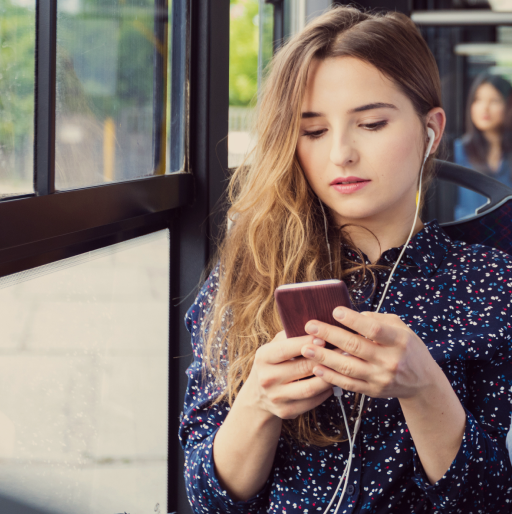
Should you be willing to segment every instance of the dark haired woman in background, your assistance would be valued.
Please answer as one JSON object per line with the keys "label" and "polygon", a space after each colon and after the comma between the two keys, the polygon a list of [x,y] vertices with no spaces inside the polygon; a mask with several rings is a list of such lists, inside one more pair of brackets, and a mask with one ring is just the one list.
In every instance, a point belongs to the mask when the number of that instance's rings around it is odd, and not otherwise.
{"label": "dark haired woman in background", "polygon": [[[469,93],[466,118],[467,127],[465,136],[455,141],[454,146],[454,159],[456,163],[476,170],[490,176],[512,188],[511,170],[512,136],[509,113],[512,88],[509,82],[500,76],[487,74],[481,74],[475,80]],[[455,210],[455,218],[459,219],[473,214],[477,208],[485,203],[485,199],[480,195],[467,189],[459,188],[458,193],[458,200]]]}

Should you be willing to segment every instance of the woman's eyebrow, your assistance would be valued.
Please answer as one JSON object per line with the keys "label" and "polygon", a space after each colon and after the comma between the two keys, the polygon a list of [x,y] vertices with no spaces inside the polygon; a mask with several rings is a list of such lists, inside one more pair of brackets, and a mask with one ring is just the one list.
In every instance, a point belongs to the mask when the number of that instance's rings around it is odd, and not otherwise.
{"label": "woman's eyebrow", "polygon": [[317,112],[305,112],[301,113],[301,118],[303,119],[319,117],[325,117],[325,114]]}
{"label": "woman's eyebrow", "polygon": [[376,103],[372,103],[357,107],[349,110],[348,113],[350,114],[369,110],[383,108],[388,108],[398,110],[398,109],[395,105],[387,103],[377,102]]}
{"label": "woman's eyebrow", "polygon": [[[388,108],[398,110],[396,106],[392,104],[380,102],[375,102],[377,103],[372,103],[353,108],[346,112],[350,114],[376,109],[384,108]],[[325,117],[326,115],[319,112],[315,112],[310,111],[301,113],[301,118],[304,119],[320,117]]]}

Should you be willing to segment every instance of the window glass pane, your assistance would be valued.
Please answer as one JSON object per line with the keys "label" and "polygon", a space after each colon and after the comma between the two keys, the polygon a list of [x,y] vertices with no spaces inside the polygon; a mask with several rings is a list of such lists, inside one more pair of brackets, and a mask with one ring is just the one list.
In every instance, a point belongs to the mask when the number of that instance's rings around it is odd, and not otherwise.
{"label": "window glass pane", "polygon": [[33,192],[34,85],[35,61],[35,0],[0,0],[0,197]]}
{"label": "window glass pane", "polygon": [[0,493],[16,496],[50,511],[80,514],[117,513],[166,513],[167,491],[169,254],[168,231],[162,231],[135,240],[16,275],[0,279],[0,310],[2,314],[0,345],[0,399]]}
{"label": "window glass pane", "polygon": [[56,188],[60,190],[133,179],[163,173],[164,168],[155,169],[155,156],[161,140],[165,150],[165,105],[166,91],[164,78],[167,66],[167,8],[157,6],[165,3],[152,0],[66,0],[58,3],[57,94],[56,131]]}
{"label": "window glass pane", "polygon": [[[279,46],[292,35],[302,29],[306,23],[322,13],[331,6],[331,0],[286,0],[281,7],[265,0],[230,0],[230,38],[229,109],[228,166],[232,168],[239,166],[248,155],[247,163],[251,162],[250,152],[254,147],[256,140],[253,132],[254,116],[258,90],[268,71],[268,65],[272,58],[274,47],[274,31],[279,39],[275,45]],[[276,15],[276,28],[274,24],[275,8],[280,14]],[[278,36],[284,29],[283,38]]]}
{"label": "window glass pane", "polygon": [[258,79],[259,25],[260,21],[259,8],[260,0],[232,0],[230,7],[230,56],[229,79],[229,123],[228,146],[228,167],[235,167],[241,164],[246,155],[250,151],[254,144],[251,133],[253,114],[257,99]]}

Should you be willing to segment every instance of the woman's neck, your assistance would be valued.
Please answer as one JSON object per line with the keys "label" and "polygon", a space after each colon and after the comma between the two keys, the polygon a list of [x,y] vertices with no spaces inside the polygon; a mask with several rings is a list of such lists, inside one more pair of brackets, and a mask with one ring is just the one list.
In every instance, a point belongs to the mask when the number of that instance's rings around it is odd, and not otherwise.
{"label": "woman's neck", "polygon": [[[349,235],[356,247],[360,249],[369,259],[371,263],[376,263],[382,253],[391,248],[399,247],[405,243],[410,233],[414,216],[411,218],[408,217],[401,222],[389,223],[383,221],[360,223],[354,222],[354,225],[345,228],[344,231]],[[413,237],[424,227],[423,222],[418,218],[416,221],[413,233]],[[372,233],[377,237],[378,242],[372,234]]]}

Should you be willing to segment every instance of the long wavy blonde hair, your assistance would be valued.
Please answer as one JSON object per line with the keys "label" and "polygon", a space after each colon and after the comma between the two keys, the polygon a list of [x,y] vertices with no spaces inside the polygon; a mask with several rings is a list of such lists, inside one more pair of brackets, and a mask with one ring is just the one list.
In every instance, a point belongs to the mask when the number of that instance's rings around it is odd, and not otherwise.
{"label": "long wavy blonde hair", "polygon": [[[229,219],[234,220],[233,226],[225,233],[219,248],[219,283],[215,301],[203,321],[204,346],[203,353],[204,371],[214,377],[219,394],[213,401],[232,404],[250,373],[256,349],[272,340],[282,327],[274,300],[274,290],[282,284],[325,279],[335,277],[342,279],[355,272],[362,279],[371,275],[376,266],[347,260],[341,246],[349,245],[359,254],[342,227],[337,227],[329,217],[329,238],[332,250],[333,274],[330,273],[322,214],[318,200],[308,183],[296,155],[296,146],[299,135],[302,102],[305,93],[307,73],[312,60],[344,56],[352,56],[373,65],[393,81],[411,101],[420,119],[424,121],[429,110],[441,106],[439,73],[434,58],[413,22],[400,13],[369,14],[350,7],[335,7],[313,21],[281,48],[273,60],[260,97],[256,126],[257,144],[253,151],[251,166],[242,165],[234,171],[229,186]],[[315,409],[292,420],[283,420],[283,433],[301,443],[326,446],[345,439],[343,428],[332,423],[330,428],[319,422]],[[424,166],[424,192],[433,175],[432,155]]]}

